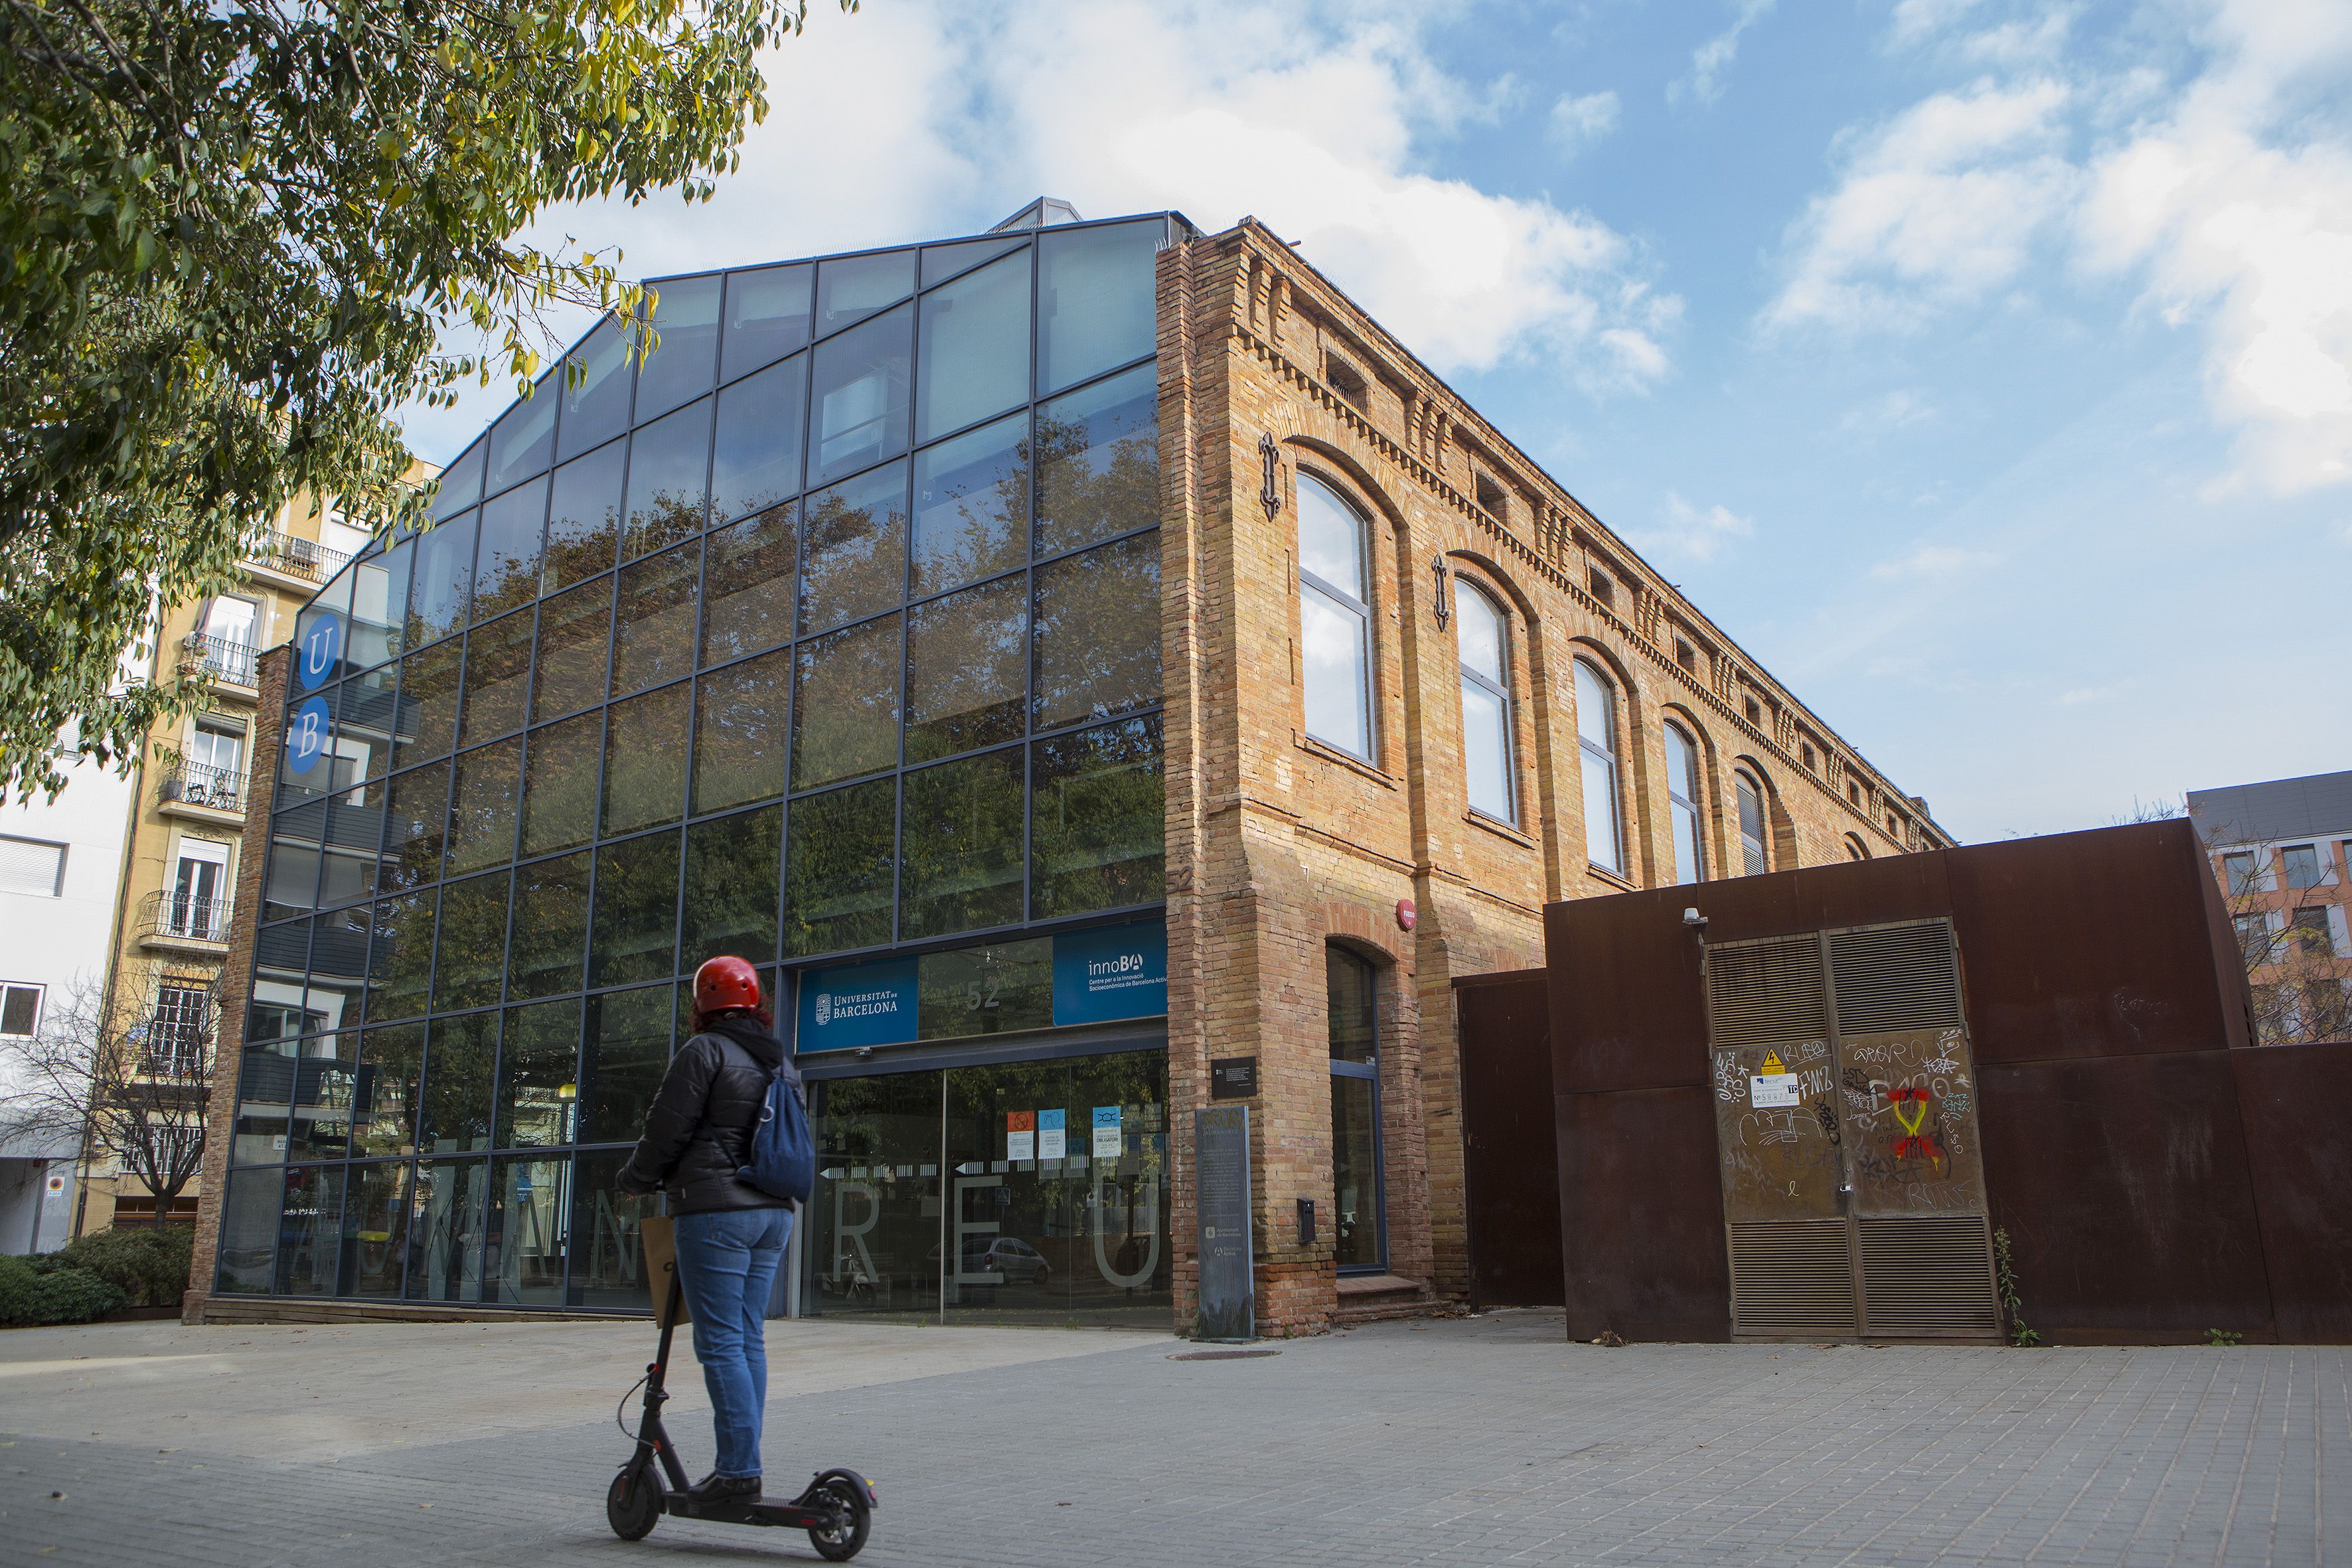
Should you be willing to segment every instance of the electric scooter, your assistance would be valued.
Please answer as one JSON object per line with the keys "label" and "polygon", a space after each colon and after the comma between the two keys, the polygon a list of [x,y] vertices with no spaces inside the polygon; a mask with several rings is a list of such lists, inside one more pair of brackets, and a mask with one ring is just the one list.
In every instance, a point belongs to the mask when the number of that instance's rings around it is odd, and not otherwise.
{"label": "electric scooter", "polygon": [[669,1279],[656,1358],[647,1368],[636,1449],[610,1485],[606,1500],[608,1521],[620,1539],[636,1542],[649,1533],[662,1515],[740,1524],[805,1530],[818,1554],[836,1563],[854,1558],[868,1540],[872,1510],[879,1502],[871,1484],[851,1468],[834,1468],[818,1471],[803,1492],[790,1501],[731,1499],[698,1504],[685,1495],[690,1484],[683,1462],[662,1424],[660,1409],[668,1397],[664,1385],[683,1292],[674,1264],[667,1269]]}

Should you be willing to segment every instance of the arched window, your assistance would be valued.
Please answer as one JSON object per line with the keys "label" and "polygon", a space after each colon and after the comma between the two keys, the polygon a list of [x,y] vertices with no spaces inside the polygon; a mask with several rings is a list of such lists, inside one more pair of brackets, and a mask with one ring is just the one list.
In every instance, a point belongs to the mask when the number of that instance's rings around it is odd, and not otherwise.
{"label": "arched window", "polygon": [[1765,805],[1761,787],[1748,773],[1736,773],[1736,785],[1739,834],[1744,875],[1764,874],[1769,868],[1767,850]]}
{"label": "arched window", "polygon": [[1508,673],[1508,624],[1502,611],[1483,591],[1466,584],[1454,595],[1467,801],[1474,810],[1508,824],[1517,822],[1512,756],[1513,727]]}
{"label": "arched window", "polygon": [[1872,858],[1865,844],[1856,836],[1849,834],[1845,838],[1845,847],[1849,860],[1866,860]]}
{"label": "arched window", "polygon": [[1336,1266],[1342,1270],[1377,1270],[1386,1263],[1380,1128],[1379,1057],[1381,1041],[1378,973],[1369,960],[1337,945],[1327,945],[1327,992],[1332,1102],[1332,1143]]}
{"label": "arched window", "polygon": [[1620,878],[1626,876],[1620,827],[1618,771],[1615,749],[1615,698],[1612,687],[1589,662],[1579,658],[1575,663],[1579,737],[1582,774],[1582,789],[1589,862]]}
{"label": "arched window", "polygon": [[1300,605],[1306,730],[1311,737],[1368,762],[1372,756],[1370,610],[1367,586],[1365,522],[1360,514],[1325,486],[1302,472],[1297,479]]}
{"label": "arched window", "polygon": [[1669,722],[1666,726],[1668,790],[1677,883],[1694,883],[1705,879],[1705,859],[1700,826],[1701,776],[1699,750],[1693,737],[1678,724]]}

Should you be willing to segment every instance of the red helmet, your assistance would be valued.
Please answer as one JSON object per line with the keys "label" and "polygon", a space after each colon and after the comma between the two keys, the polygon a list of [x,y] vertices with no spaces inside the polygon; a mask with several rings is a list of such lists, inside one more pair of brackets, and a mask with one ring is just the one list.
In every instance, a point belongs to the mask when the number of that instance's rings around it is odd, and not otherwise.
{"label": "red helmet", "polygon": [[761,1004],[760,980],[752,965],[741,957],[722,954],[706,961],[698,970],[693,980],[693,1002],[696,1011],[708,1014],[735,1008],[756,1009]]}

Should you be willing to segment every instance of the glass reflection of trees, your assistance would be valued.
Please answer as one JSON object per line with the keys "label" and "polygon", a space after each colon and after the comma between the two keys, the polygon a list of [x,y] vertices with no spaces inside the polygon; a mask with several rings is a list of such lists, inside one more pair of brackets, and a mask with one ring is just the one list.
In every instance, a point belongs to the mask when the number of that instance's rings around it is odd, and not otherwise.
{"label": "glass reflection of trees", "polygon": [[[610,1189],[630,1141],[667,1060],[678,972],[713,951],[803,957],[1159,901],[1160,868],[1157,438],[1147,253],[1158,225],[1053,238],[1039,333],[1055,396],[1024,407],[1030,235],[934,248],[917,305],[915,251],[673,282],[663,290],[663,348],[638,370],[608,323],[573,350],[581,384],[548,383],[445,471],[434,527],[369,548],[303,615],[345,616],[344,664],[322,691],[335,729],[326,769],[282,779],[225,1207],[223,1289],[643,1308],[647,1300],[635,1226],[647,1207]],[[1051,1026],[1051,943],[1032,938],[925,955],[917,966],[923,1034],[934,1038]],[[901,1160],[866,1159],[913,1205],[898,1295],[940,1282],[938,1074]],[[1078,1089],[1079,1068],[1045,1065],[1003,1092],[1066,1100],[1075,1150],[1095,1100],[1115,1097],[1157,1134],[1162,1089]],[[1037,1237],[1066,1247],[1110,1197],[1067,1194]],[[1125,1193],[1109,1261],[1132,1273],[1148,1202]]]}

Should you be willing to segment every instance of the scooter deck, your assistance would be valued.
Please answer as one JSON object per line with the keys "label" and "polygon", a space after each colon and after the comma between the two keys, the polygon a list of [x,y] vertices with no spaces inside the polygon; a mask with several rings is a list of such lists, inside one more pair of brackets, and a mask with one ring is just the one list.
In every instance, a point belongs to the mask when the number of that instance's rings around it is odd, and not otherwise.
{"label": "scooter deck", "polygon": [[822,1528],[833,1522],[833,1511],[807,1507],[797,1501],[730,1499],[700,1503],[687,1497],[684,1493],[666,1490],[663,1495],[664,1511],[670,1516],[721,1522],[799,1529]]}

